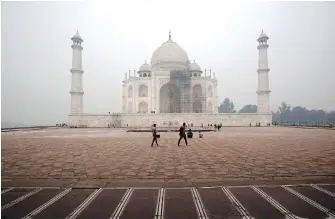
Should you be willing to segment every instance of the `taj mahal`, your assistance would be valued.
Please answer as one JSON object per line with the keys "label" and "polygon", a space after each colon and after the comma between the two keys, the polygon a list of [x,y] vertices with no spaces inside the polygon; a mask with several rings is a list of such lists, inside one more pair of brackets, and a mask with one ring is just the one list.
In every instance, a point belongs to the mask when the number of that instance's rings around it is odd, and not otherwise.
{"label": "taj mahal", "polygon": [[68,117],[68,123],[70,127],[132,127],[136,128],[149,127],[155,123],[159,127],[178,127],[184,122],[193,126],[201,126],[209,124],[218,124],[222,123],[223,126],[246,126],[257,123],[265,124],[272,121],[272,114],[270,110],[269,97],[270,92],[269,87],[269,79],[268,75],[270,70],[268,66],[267,53],[268,46],[267,42],[269,38],[263,31],[257,40],[258,42],[259,59],[257,72],[258,86],[256,91],[257,99],[257,113],[218,113],[219,102],[217,89],[218,83],[214,72],[206,69],[202,70],[199,64],[194,61],[190,61],[188,55],[184,49],[172,40],[171,32],[169,32],[168,40],[155,50],[151,58],[150,62],[145,61],[136,72],[136,70],[125,73],[122,83],[122,113],[86,114],[83,109],[83,91],[82,78],[84,72],[82,68],[82,44],[83,40],[78,32],[71,39],[73,42],[72,46],[73,53],[71,73],[72,73],[71,90],[70,89],[71,99],[70,113]]}

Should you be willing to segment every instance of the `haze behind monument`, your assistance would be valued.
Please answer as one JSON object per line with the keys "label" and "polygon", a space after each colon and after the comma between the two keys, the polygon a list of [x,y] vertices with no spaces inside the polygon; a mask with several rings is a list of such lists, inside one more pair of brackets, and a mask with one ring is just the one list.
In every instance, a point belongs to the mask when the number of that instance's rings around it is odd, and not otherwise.
{"label": "haze behind monument", "polygon": [[71,66],[71,37],[78,28],[84,40],[83,46],[84,92],[84,112],[96,113],[121,112],[121,83],[124,73],[139,67],[145,59],[149,60],[153,50],[166,40],[170,27],[174,39],[188,52],[190,59],[198,61],[203,69],[211,67],[219,82],[218,92],[220,103],[226,96],[234,101],[237,110],[248,104],[256,104],[257,75],[256,71],[258,58],[256,39],[263,28],[270,37],[269,55],[271,99],[271,108],[274,112],[283,100],[295,106],[299,105],[310,108],[334,110],[335,96],[335,41],[331,40],[335,38],[335,2],[308,2],[234,3],[215,1],[209,1],[205,4],[192,1],[166,1],[165,3],[152,1],[126,1],[110,3],[106,2],[2,2],[2,122],[38,125],[65,122],[69,113]]}

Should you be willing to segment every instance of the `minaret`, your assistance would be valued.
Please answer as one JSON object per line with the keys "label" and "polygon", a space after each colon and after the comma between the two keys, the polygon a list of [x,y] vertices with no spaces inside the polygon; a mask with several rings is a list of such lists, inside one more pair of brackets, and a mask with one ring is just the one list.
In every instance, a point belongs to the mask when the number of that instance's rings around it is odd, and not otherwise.
{"label": "minaret", "polygon": [[258,74],[258,88],[256,94],[257,92],[257,113],[270,113],[269,99],[269,95],[271,91],[269,89],[269,74],[270,68],[269,70],[268,63],[267,50],[269,46],[266,41],[270,38],[263,31],[257,40],[259,44],[257,48],[259,51],[259,60],[257,72]]}
{"label": "minaret", "polygon": [[77,33],[70,39],[74,42],[73,43],[71,47],[73,49],[72,66],[71,70],[69,71],[72,73],[71,92],[70,90],[71,98],[71,104],[70,115],[73,114],[82,114],[83,112],[83,97],[84,91],[83,93],[82,79],[82,75],[84,71],[82,69],[82,54],[83,46],[82,48],[81,44],[83,41],[78,32],[77,30]]}

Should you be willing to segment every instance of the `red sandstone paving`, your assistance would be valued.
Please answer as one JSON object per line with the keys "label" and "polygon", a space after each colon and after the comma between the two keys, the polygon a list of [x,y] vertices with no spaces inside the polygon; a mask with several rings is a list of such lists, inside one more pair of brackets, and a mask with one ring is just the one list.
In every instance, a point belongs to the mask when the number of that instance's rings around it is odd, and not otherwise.
{"label": "red sandstone paving", "polygon": [[151,133],[128,133],[124,130],[118,129],[51,129],[2,133],[1,145],[2,183],[10,185],[29,186],[38,184],[53,186],[53,181],[62,182],[56,184],[81,186],[92,185],[98,187],[127,185],[128,181],[140,185],[156,185],[160,186],[167,182],[186,185],[198,182],[215,182],[231,180],[300,180],[335,179],[335,134],[333,130],[272,127],[246,127],[244,128],[224,128],[219,132],[204,133],[204,138],[200,140],[195,132],[195,139],[189,139],[189,146],[185,146],[184,141],[177,147],[178,133],[162,133],[159,142],[159,147],[150,147],[151,141]]}

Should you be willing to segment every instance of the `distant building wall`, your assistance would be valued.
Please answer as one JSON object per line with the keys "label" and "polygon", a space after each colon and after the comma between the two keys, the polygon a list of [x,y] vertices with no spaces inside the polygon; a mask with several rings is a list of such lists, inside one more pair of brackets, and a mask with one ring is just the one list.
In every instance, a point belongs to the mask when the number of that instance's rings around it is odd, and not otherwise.
{"label": "distant building wall", "polygon": [[209,114],[197,113],[182,114],[177,113],[175,114],[105,114],[107,115],[98,114],[69,115],[69,119],[68,123],[70,127],[133,127],[149,127],[154,123],[161,127],[178,127],[184,122],[189,125],[198,126],[212,124],[218,124],[222,123],[223,126],[249,126],[250,122],[253,126],[257,123],[260,122],[263,127],[269,122],[272,123],[272,114],[243,113],[245,114],[237,113]]}

